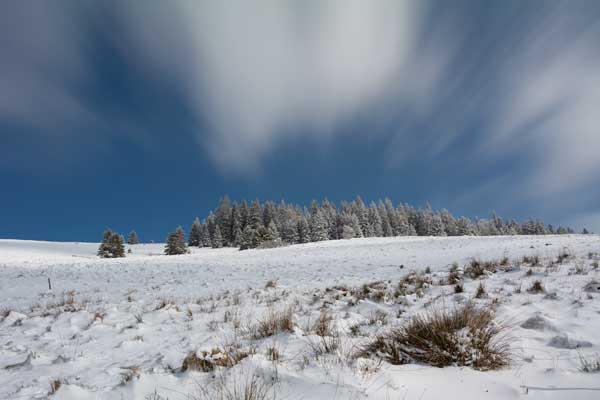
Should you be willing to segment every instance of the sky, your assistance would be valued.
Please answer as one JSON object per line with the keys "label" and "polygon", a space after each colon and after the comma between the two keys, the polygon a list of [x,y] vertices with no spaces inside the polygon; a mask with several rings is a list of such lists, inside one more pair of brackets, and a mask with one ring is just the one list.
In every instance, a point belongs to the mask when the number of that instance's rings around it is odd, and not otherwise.
{"label": "sky", "polygon": [[491,211],[510,218],[542,218],[547,222],[600,231],[600,2],[593,0],[472,1],[328,0],[136,1],[4,0],[0,7],[0,238],[97,242],[106,227],[125,233],[135,229],[143,241],[160,241],[179,224],[187,228],[196,216],[205,217],[225,193],[233,199],[281,200],[308,205],[312,199],[351,200],[358,194],[366,200],[388,197],[397,202],[448,208],[453,214],[487,218]]}

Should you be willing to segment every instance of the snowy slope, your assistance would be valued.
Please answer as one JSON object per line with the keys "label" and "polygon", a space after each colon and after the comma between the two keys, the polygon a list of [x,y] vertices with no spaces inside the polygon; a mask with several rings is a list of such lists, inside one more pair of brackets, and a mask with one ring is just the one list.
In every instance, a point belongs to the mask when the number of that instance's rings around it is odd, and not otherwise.
{"label": "snowy slope", "polygon": [[[191,255],[162,257],[162,244],[135,245],[126,259],[102,260],[95,257],[97,243],[64,243],[0,240],[0,347],[0,399],[46,398],[55,379],[62,383],[52,398],[67,399],[143,399],[156,391],[156,398],[183,399],[198,393],[197,382],[204,384],[214,374],[181,371],[183,360],[190,352],[208,351],[236,340],[257,352],[223,375],[257,371],[272,377],[276,369],[277,383],[272,389],[278,399],[363,399],[514,398],[587,399],[600,398],[600,391],[526,391],[520,386],[600,388],[599,375],[579,372],[579,351],[587,355],[600,351],[600,311],[599,294],[581,289],[593,279],[600,280],[598,270],[593,267],[595,253],[600,253],[600,237],[590,235],[532,237],[396,238],[358,239],[307,244],[267,250],[195,249]],[[383,331],[436,302],[448,306],[471,297],[480,281],[465,280],[465,294],[455,296],[451,286],[434,283],[443,279],[452,263],[466,264],[472,259],[493,260],[508,256],[515,270],[490,275],[484,280],[489,296],[477,302],[498,302],[498,318],[512,321],[515,359],[511,368],[493,373],[455,367],[441,369],[418,365],[369,365],[369,360],[350,360],[349,351],[379,331]],[[337,286],[358,286],[375,281],[397,282],[411,270],[423,271],[430,266],[433,283],[420,298],[413,295],[391,301],[360,300],[353,307],[328,287]],[[339,354],[314,358],[309,327],[324,306],[329,308],[343,337]],[[295,331],[259,340],[249,339],[245,331],[271,309],[279,310],[294,304]],[[542,260],[529,277],[519,259],[536,255]],[[524,289],[535,279],[542,280],[547,293],[533,295]],[[566,250],[571,257],[554,270],[543,266]],[[275,343],[282,355],[277,363],[268,360],[265,351]],[[519,326],[532,317],[544,326],[533,329]],[[386,314],[386,323],[367,323],[378,312]],[[354,337],[348,333],[351,325],[361,325],[364,334]],[[276,281],[275,288],[265,288],[267,281]],[[48,277],[54,288],[48,290]]]}

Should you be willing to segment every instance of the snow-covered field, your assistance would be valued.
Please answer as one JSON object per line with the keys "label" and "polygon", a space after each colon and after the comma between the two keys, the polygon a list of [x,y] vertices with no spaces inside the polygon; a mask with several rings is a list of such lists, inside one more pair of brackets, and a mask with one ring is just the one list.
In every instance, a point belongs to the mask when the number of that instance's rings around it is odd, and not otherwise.
{"label": "snow-covered field", "polygon": [[[215,398],[219,383],[232,388],[256,377],[257,384],[266,389],[265,399],[578,399],[600,399],[600,374],[581,372],[580,354],[592,361],[600,351],[600,286],[599,268],[600,237],[593,235],[564,236],[358,239],[307,244],[267,250],[195,249],[191,255],[162,256],[162,244],[135,245],[126,259],[103,260],[96,257],[97,243],[64,243],[0,240],[0,399],[52,398],[57,399],[194,399]],[[418,364],[391,365],[374,357],[356,357],[357,351],[372,338],[433,307],[450,309],[471,300],[482,281],[488,293],[473,301],[479,305],[493,304],[497,320],[510,324],[512,364],[503,370],[483,372],[464,367],[437,368]],[[456,294],[447,279],[452,263],[459,263],[459,274],[472,259],[496,261],[506,257],[509,263],[476,279],[462,277],[465,292]],[[284,315],[289,311],[293,327],[271,335],[256,334],[266,314]],[[397,293],[398,282],[414,270],[423,284]],[[331,335],[324,339],[315,332],[315,324],[323,314],[331,318]],[[209,372],[186,370],[192,353]],[[537,279],[545,289],[541,294],[527,291]],[[522,261],[524,256],[540,258],[537,265]],[[331,348],[323,351],[323,340],[333,340]],[[240,356],[231,361],[232,348]],[[569,254],[557,264],[558,255]]]}

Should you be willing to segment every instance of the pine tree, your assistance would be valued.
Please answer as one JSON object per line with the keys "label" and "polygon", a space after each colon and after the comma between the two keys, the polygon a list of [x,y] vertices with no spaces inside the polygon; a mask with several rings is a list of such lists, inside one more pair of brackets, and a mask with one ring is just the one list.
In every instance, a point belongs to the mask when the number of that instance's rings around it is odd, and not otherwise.
{"label": "pine tree", "polygon": [[360,224],[359,220],[357,216],[353,214],[354,215],[351,215],[351,226],[354,232],[354,237],[359,238],[364,237]]}
{"label": "pine tree", "polygon": [[430,233],[431,236],[446,236],[446,232],[444,230],[443,222],[441,217],[439,214],[435,214],[432,219],[432,221]]}
{"label": "pine tree", "polygon": [[247,225],[248,221],[249,212],[246,200],[245,199],[241,201],[240,210],[240,228],[243,232]]}
{"label": "pine tree", "polygon": [[128,238],[127,243],[131,245],[134,245],[139,243],[139,240],[137,234],[133,229],[129,234]]}
{"label": "pine tree", "polygon": [[297,226],[298,236],[298,243],[306,243],[310,241],[310,233],[308,224],[305,217],[301,216],[298,220]]}
{"label": "pine tree", "polygon": [[310,219],[309,223],[310,235],[310,240],[314,242],[328,240],[329,236],[324,222],[322,214],[318,208],[313,208]]}
{"label": "pine tree", "polygon": [[231,245],[235,247],[239,247],[241,239],[242,231],[241,219],[240,215],[240,211],[238,207],[237,202],[234,202],[231,209],[230,219],[231,227]]}
{"label": "pine tree", "polygon": [[108,229],[103,233],[103,239],[98,249],[97,255],[103,258],[118,258],[125,257],[124,239],[123,236]]}
{"label": "pine tree", "polygon": [[201,245],[201,226],[200,222],[198,218],[196,218],[191,226],[188,241],[188,245],[191,247],[200,247]]}
{"label": "pine tree", "polygon": [[457,235],[460,236],[468,236],[473,235],[473,231],[471,225],[471,221],[467,218],[463,216],[458,219],[456,223]]}
{"label": "pine tree", "polygon": [[247,225],[243,231],[240,246],[240,250],[244,250],[253,248],[254,247],[255,237],[256,232],[255,231],[250,225]]}
{"label": "pine tree", "polygon": [[201,224],[200,237],[200,247],[209,247],[211,246],[211,242],[209,230],[208,225],[205,221]]}
{"label": "pine tree", "polygon": [[178,227],[175,232],[170,233],[167,238],[167,242],[164,251],[166,255],[174,255],[185,254],[189,252],[185,239],[185,235],[184,230],[180,227]]}
{"label": "pine tree", "polygon": [[373,235],[375,237],[383,237],[383,231],[381,218],[375,205],[372,201],[368,210],[368,215],[369,223],[372,229]]}
{"label": "pine tree", "polygon": [[260,202],[258,200],[254,200],[251,204],[250,208],[248,212],[248,224],[256,231],[262,224],[262,214]]}
{"label": "pine tree", "polygon": [[220,201],[215,214],[215,220],[216,226],[218,226],[222,237],[221,241],[222,245],[227,244],[231,242],[231,223],[230,218],[231,214],[230,199],[226,194]]}
{"label": "pine tree", "polygon": [[211,244],[213,249],[214,248],[222,248],[223,246],[223,239],[224,241],[219,225],[216,225]]}
{"label": "pine tree", "polygon": [[237,226],[233,232],[233,239],[232,246],[235,247],[240,247],[243,239],[243,233],[238,226]]}

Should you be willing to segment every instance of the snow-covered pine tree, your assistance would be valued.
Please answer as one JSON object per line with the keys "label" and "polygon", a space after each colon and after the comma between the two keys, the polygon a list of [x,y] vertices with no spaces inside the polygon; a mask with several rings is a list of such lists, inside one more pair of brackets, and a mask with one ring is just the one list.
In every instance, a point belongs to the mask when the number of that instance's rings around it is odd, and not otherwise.
{"label": "snow-covered pine tree", "polygon": [[373,230],[369,222],[368,213],[365,205],[361,197],[358,195],[354,202],[354,213],[358,218],[361,227],[361,231],[364,237],[369,237],[373,236]]}
{"label": "snow-covered pine tree", "polygon": [[212,249],[213,248],[222,248],[224,244],[224,240],[222,234],[221,235],[221,230],[219,225],[216,225],[211,244]]}
{"label": "snow-covered pine tree", "polygon": [[342,231],[340,239],[351,239],[355,237],[355,232],[352,227],[348,225],[344,225]]}
{"label": "snow-covered pine tree", "polygon": [[351,214],[351,226],[354,232],[354,237],[359,238],[364,237],[360,223],[358,218],[355,214]]}
{"label": "snow-covered pine tree", "polygon": [[292,206],[286,206],[284,212],[282,212],[281,219],[282,220],[281,224],[280,235],[283,241],[287,243],[298,243],[298,231],[297,227],[298,223],[298,216]]}
{"label": "snow-covered pine tree", "polygon": [[276,214],[276,208],[275,204],[271,201],[266,201],[264,204],[262,212],[262,225],[266,227],[268,227],[271,222],[275,220]]}
{"label": "snow-covered pine tree", "polygon": [[103,238],[102,241],[99,246],[97,253],[98,256],[102,258],[110,258],[112,255],[110,249],[110,244],[111,238],[113,234],[112,230],[108,229],[106,229],[103,234]]}
{"label": "snow-covered pine tree", "polygon": [[442,209],[440,213],[440,216],[447,236],[457,236],[457,232],[456,221],[453,215],[446,209]]}
{"label": "snow-covered pine tree", "polygon": [[164,251],[166,255],[174,255],[185,254],[189,252],[185,239],[185,235],[184,231],[182,227],[178,227],[175,232],[170,233],[167,238],[167,242]]}
{"label": "snow-covered pine tree", "polygon": [[198,218],[195,218],[195,219],[190,229],[190,231],[188,241],[188,245],[191,247],[200,247],[201,245],[201,224]]}
{"label": "snow-covered pine tree", "polygon": [[440,215],[436,213],[436,214],[433,215],[430,234],[432,236],[446,236],[442,219]]}
{"label": "snow-covered pine tree", "polygon": [[378,211],[381,221],[382,229],[382,233],[384,237],[388,237],[393,236],[393,232],[391,224],[383,202],[380,200],[378,201],[377,210]]}
{"label": "snow-covered pine tree", "polygon": [[418,214],[418,218],[417,231],[419,236],[432,236],[433,213],[430,205],[427,203],[425,210],[419,210]]}
{"label": "snow-covered pine tree", "polygon": [[258,200],[254,200],[251,204],[248,213],[248,219],[247,223],[256,231],[262,225],[262,211],[260,203]]}
{"label": "snow-covered pine tree", "polygon": [[240,206],[240,212],[239,210],[240,216],[240,227],[242,231],[243,232],[248,222],[248,216],[249,212],[246,200],[244,199],[243,199]]}
{"label": "snow-covered pine tree", "polygon": [[298,243],[306,243],[310,241],[310,231],[309,226],[304,215],[301,215],[298,219],[297,225],[297,229]]}
{"label": "snow-covered pine tree", "polygon": [[462,216],[456,222],[456,227],[457,235],[460,236],[469,236],[473,235],[472,225],[470,220],[466,217]]}
{"label": "snow-covered pine tree", "polygon": [[200,247],[209,247],[211,246],[211,242],[209,230],[207,222],[203,221],[201,225],[200,236]]}
{"label": "snow-covered pine tree", "polygon": [[231,241],[231,223],[230,218],[231,214],[230,199],[226,194],[220,201],[217,210],[215,214],[215,222],[219,229],[222,237],[221,244],[229,244]]}
{"label": "snow-covered pine tree", "polygon": [[239,247],[241,239],[242,229],[241,221],[240,212],[237,202],[234,202],[232,205],[230,217],[231,229],[230,227],[231,233],[231,245],[235,247]]}
{"label": "snow-covered pine tree", "polygon": [[212,247],[213,242],[216,228],[217,227],[216,220],[215,216],[211,211],[207,219],[207,224],[209,236],[210,240],[209,247]]}
{"label": "snow-covered pine tree", "polygon": [[127,242],[130,246],[131,245],[139,244],[139,240],[136,232],[134,231],[136,230],[132,230],[129,234],[128,237]]}
{"label": "snow-covered pine tree", "polygon": [[385,209],[387,216],[391,229],[389,236],[395,236],[399,235],[399,217],[396,210],[393,205],[389,198],[385,198],[384,203]]}
{"label": "snow-covered pine tree", "polygon": [[109,229],[106,229],[103,235],[103,239],[100,245],[98,250],[97,255],[103,258],[116,258],[125,257],[124,239],[123,236]]}
{"label": "snow-covered pine tree", "polygon": [[382,222],[378,211],[376,206],[374,202],[371,202],[368,210],[368,214],[369,224],[372,228],[373,236],[378,237],[382,237],[383,233]]}
{"label": "snow-covered pine tree", "polygon": [[250,249],[254,247],[256,231],[249,225],[248,225],[243,229],[240,245],[240,250],[245,250]]}
{"label": "snow-covered pine tree", "polygon": [[410,236],[414,231],[414,227],[412,227],[409,223],[406,217],[402,214],[398,213],[397,216],[398,225],[397,226],[397,234],[401,236]]}
{"label": "snow-covered pine tree", "polygon": [[310,240],[313,242],[328,240],[329,237],[326,225],[322,214],[317,205],[316,201],[313,201],[311,208],[311,214],[309,222]]}
{"label": "snow-covered pine tree", "polygon": [[234,231],[233,232],[233,236],[232,241],[233,239],[232,246],[235,247],[240,247],[241,245],[243,234],[239,227],[236,227]]}
{"label": "snow-covered pine tree", "polygon": [[273,221],[272,219],[267,228],[272,241],[279,241],[281,240],[280,235],[274,220]]}

